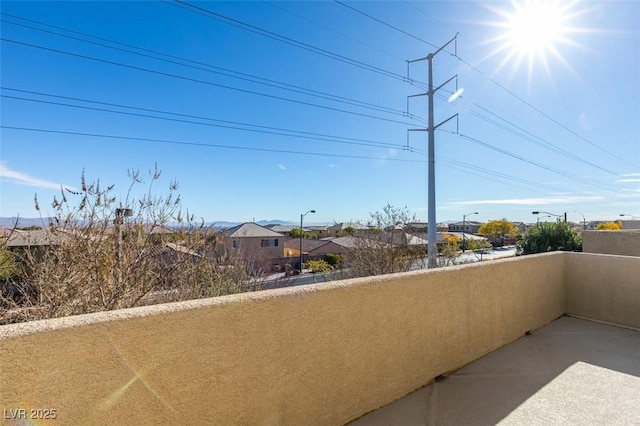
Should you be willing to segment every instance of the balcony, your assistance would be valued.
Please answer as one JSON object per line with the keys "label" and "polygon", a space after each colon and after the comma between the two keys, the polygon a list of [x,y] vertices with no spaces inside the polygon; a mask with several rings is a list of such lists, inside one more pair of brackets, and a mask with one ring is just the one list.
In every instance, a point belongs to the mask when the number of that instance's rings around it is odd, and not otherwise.
{"label": "balcony", "polygon": [[558,252],[441,269],[358,279],[93,314],[0,327],[0,403],[5,417],[24,412],[28,420],[32,410],[55,409],[58,424],[286,424],[296,425],[391,424],[599,423],[600,415],[610,416],[604,423],[639,423],[640,370],[640,257]]}
{"label": "balcony", "polygon": [[439,378],[433,383],[355,421],[349,426],[406,425],[512,425],[537,424],[609,425],[638,424],[640,418],[640,333],[629,329],[564,316],[551,323],[491,353],[448,376]]}

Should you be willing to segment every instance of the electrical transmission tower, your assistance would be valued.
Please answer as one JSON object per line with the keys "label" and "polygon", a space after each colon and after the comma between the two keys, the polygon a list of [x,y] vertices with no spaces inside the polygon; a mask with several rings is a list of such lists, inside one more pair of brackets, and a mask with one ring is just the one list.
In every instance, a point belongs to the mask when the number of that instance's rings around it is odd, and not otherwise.
{"label": "electrical transmission tower", "polygon": [[[454,42],[454,54],[457,55],[457,35],[434,52],[429,54],[423,58],[407,61],[407,79],[409,79],[409,64],[425,60],[428,60],[428,92],[409,96],[408,98],[419,96],[428,96],[428,128],[410,129],[408,131],[428,131],[428,229],[427,233],[428,243],[427,251],[428,257],[428,268],[432,268],[436,267],[436,242],[437,238],[436,221],[435,182],[435,130],[439,127],[459,115],[455,114],[437,125],[434,124],[434,93],[450,82],[455,79],[457,84],[457,75],[455,75],[436,88],[433,87],[433,58],[450,44]],[[456,91],[453,96],[449,98],[450,101],[459,95],[459,91],[456,86]],[[409,100],[407,98],[407,114]]]}

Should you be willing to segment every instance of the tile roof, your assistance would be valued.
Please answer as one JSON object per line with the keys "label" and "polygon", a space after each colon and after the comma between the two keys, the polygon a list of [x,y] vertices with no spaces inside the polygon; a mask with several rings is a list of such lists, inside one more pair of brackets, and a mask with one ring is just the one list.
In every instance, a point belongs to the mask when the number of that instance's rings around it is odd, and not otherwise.
{"label": "tile roof", "polygon": [[336,230],[343,230],[350,227],[355,229],[356,230],[368,230],[369,226],[361,224],[362,223],[356,222],[341,222],[329,227],[329,229]]}
{"label": "tile roof", "polygon": [[40,246],[59,245],[61,240],[70,238],[67,234],[61,233],[55,233],[46,228],[42,230],[26,231],[15,231],[7,238],[7,246],[12,247],[21,247]]}
{"label": "tile roof", "polygon": [[[268,225],[267,228],[275,232],[281,233],[286,232],[291,232],[291,230],[295,228],[297,229],[301,228],[299,226],[285,225],[281,225],[275,224],[277,225]],[[306,228],[302,228],[305,229],[306,231]]]}
{"label": "tile roof", "polygon": [[[319,247],[329,243],[329,241],[324,240],[304,239],[302,240],[303,246],[303,251],[306,252],[313,250]],[[284,241],[284,247],[299,250],[300,246],[300,239],[295,238],[293,239],[289,239]]]}
{"label": "tile roof", "polygon": [[263,237],[275,238],[276,237],[283,237],[283,235],[277,232],[273,231],[255,223],[251,222],[247,222],[237,226],[223,230],[220,234],[226,236],[233,238]]}

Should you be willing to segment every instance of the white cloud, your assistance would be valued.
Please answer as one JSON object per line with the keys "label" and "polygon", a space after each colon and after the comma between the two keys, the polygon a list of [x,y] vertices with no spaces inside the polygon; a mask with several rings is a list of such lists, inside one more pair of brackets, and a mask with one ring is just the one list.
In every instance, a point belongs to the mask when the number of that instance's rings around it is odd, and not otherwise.
{"label": "white cloud", "polygon": [[638,178],[630,178],[620,179],[616,180],[616,183],[640,183],[640,177]]}
{"label": "white cloud", "polygon": [[286,170],[286,167],[284,165],[280,164],[278,164],[277,167],[282,170]]}
{"label": "white cloud", "polygon": [[335,164],[328,164],[328,167],[332,169],[335,168],[339,168],[339,165]]}
{"label": "white cloud", "polygon": [[37,187],[45,189],[60,189],[61,187],[65,189],[75,190],[75,188],[71,186],[54,182],[44,180],[19,172],[9,169],[5,162],[0,162],[0,178],[5,178],[14,184]]}
{"label": "white cloud", "polygon": [[640,173],[623,173],[619,175],[622,177],[632,177],[630,178],[636,177],[640,177]]}

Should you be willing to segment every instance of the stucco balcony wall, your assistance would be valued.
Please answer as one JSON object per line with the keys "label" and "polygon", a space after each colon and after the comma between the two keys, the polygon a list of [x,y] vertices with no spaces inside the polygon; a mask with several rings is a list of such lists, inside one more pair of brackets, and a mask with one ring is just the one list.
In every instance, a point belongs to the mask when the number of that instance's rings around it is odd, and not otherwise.
{"label": "stucco balcony wall", "polygon": [[623,229],[621,230],[592,230],[583,232],[583,252],[591,253],[608,254],[627,256],[640,256],[640,229]]}
{"label": "stucco balcony wall", "polygon": [[[626,321],[633,327],[632,293],[638,294],[640,258],[562,253],[551,253],[442,269],[351,280],[88,315],[0,327],[0,406],[10,408],[56,408],[59,424],[343,424],[427,384],[437,376],[455,370],[564,314],[570,306],[572,313],[604,321]],[[608,317],[607,309],[617,309],[615,299],[609,305],[593,307],[590,297],[601,297],[607,284],[616,289],[616,300],[630,299],[629,312]]]}
{"label": "stucco balcony wall", "polygon": [[640,257],[602,255],[587,253],[567,253],[565,267],[565,284],[567,295],[566,313],[573,316],[600,321],[637,330],[640,330]]}

